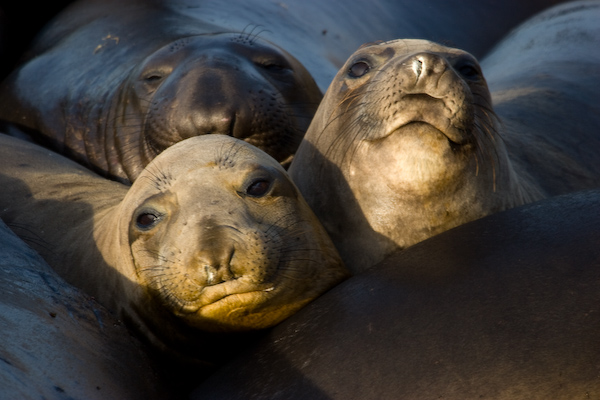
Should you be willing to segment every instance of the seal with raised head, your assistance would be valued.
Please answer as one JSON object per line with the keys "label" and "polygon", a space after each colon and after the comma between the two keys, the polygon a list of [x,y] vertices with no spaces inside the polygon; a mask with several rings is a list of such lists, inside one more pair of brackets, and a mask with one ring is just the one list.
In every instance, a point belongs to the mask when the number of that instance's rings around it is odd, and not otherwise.
{"label": "seal with raised head", "polygon": [[272,158],[257,148],[237,139],[222,135],[207,135],[188,139],[171,147],[152,161],[131,187],[102,178],[72,161],[32,143],[3,135],[0,139],[0,182],[5,189],[0,196],[0,217],[20,236],[31,244],[62,277],[94,297],[157,348],[169,355],[217,363],[237,347],[232,338],[226,347],[219,345],[228,332],[244,332],[274,326],[347,276],[347,272],[329,238],[281,166]]}
{"label": "seal with raised head", "polygon": [[433,237],[395,254],[368,271],[351,277],[275,328],[253,348],[203,382],[191,399],[268,400],[444,399],[568,400],[600,398],[600,311],[600,212],[600,190],[563,195],[488,216]]}
{"label": "seal with raised head", "polygon": [[148,162],[168,146],[191,136],[213,133],[232,135],[257,146],[285,165],[289,163],[307,128],[325,89],[346,58],[363,42],[416,36],[449,41],[481,53],[519,21],[547,4],[548,0],[491,2],[476,0],[454,4],[440,0],[418,2],[389,0],[370,5],[360,2],[307,0],[300,3],[267,2],[260,0],[178,0],[84,0],[75,2],[51,21],[34,42],[21,63],[0,87],[0,117],[10,123],[12,135],[28,133],[41,142],[99,172],[122,181],[134,181]]}
{"label": "seal with raised head", "polygon": [[[597,109],[597,90],[600,84],[600,53],[596,49],[600,31],[597,19],[600,15],[598,2],[578,2],[549,10],[518,29],[479,65],[475,57],[464,51],[421,40],[399,40],[366,46],[358,50],[340,71],[327,92],[290,168],[290,175],[331,236],[347,266],[355,272],[377,263],[397,248],[404,248],[453,227],[489,214],[549,196],[600,185],[600,114]],[[488,81],[493,90],[491,95],[482,73],[489,66]]]}

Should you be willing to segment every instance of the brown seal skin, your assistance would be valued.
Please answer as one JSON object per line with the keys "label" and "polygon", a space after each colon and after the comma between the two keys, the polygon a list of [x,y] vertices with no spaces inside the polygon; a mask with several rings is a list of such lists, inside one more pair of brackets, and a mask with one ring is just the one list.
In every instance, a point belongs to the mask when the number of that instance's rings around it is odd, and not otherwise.
{"label": "brown seal skin", "polygon": [[256,145],[287,166],[309,124],[324,91],[346,58],[362,43],[401,37],[424,37],[453,43],[476,52],[483,52],[519,21],[555,1],[461,1],[456,4],[444,0],[414,1],[385,0],[375,3],[309,0],[301,2],[267,2],[260,0],[163,0],[85,0],[74,3],[53,19],[39,35],[19,65],[0,87],[0,118],[8,122],[7,131],[15,135],[26,134],[104,175],[123,181],[133,181],[149,161],[167,147],[187,137],[211,133],[228,134]]}
{"label": "brown seal skin", "polygon": [[369,271],[351,277],[272,330],[266,338],[199,386],[192,399],[256,400],[303,399],[442,399],[563,400],[600,398],[600,309],[600,213],[596,212],[600,203],[600,190],[564,195],[498,213],[453,229],[395,254]]}
{"label": "brown seal skin", "polygon": [[61,279],[41,257],[13,233],[4,223],[0,220],[0,308],[1,312],[0,337],[0,399],[53,399],[57,400],[80,399],[99,400],[108,399],[168,399],[165,386],[142,346],[112,314],[94,300]]}
{"label": "brown seal skin", "polygon": [[0,182],[5,189],[0,197],[0,218],[38,252],[66,280],[93,296],[137,332],[155,348],[184,361],[221,362],[238,344],[226,334],[263,329],[277,324],[347,276],[347,272],[329,238],[281,166],[264,152],[242,141],[223,135],[206,135],[185,140],[171,147],[150,163],[131,187],[108,180],[57,154],[29,142],[1,135]]}
{"label": "brown seal skin", "polygon": [[[600,82],[600,52],[595,48],[600,34],[595,18],[600,16],[599,4],[583,2],[557,7],[529,21],[512,34],[480,64],[467,52],[420,40],[399,40],[363,47],[354,54],[340,71],[326,94],[290,168],[290,175],[331,236],[347,266],[354,272],[364,270],[395,250],[404,248],[451,228],[486,215],[546,197],[600,185],[600,117],[597,92]],[[492,90],[491,96],[482,69]],[[572,37],[581,37],[574,44]]]}

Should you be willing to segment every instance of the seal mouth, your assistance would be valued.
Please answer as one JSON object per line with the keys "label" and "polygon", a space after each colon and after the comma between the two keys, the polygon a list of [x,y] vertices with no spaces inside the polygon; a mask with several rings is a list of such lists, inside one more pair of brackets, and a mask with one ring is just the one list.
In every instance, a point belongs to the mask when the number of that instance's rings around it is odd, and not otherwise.
{"label": "seal mouth", "polygon": [[440,126],[436,124],[433,124],[427,121],[418,120],[414,120],[399,125],[388,132],[382,139],[384,139],[395,134],[402,134],[402,131],[415,128],[421,131],[434,132],[446,138],[450,146],[454,149],[468,144],[469,142],[468,138],[464,131],[453,126],[452,126],[448,120],[448,125],[444,126]]}
{"label": "seal mouth", "polygon": [[460,146],[469,143],[470,139],[469,128],[472,124],[471,118],[469,116],[470,107],[465,103],[461,101],[457,103],[451,101],[444,96],[440,97],[433,96],[427,93],[411,93],[404,96],[395,107],[397,111],[394,118],[388,126],[391,128],[384,137],[386,137],[407,128],[418,126],[419,124],[428,125],[446,137],[452,146]]}
{"label": "seal mouth", "polygon": [[220,283],[202,287],[198,286],[200,288],[198,296],[193,300],[185,300],[178,297],[170,296],[170,301],[177,303],[179,305],[178,312],[182,314],[192,314],[197,313],[203,308],[209,306],[214,306],[221,302],[227,302],[231,298],[236,296],[239,298],[238,302],[243,303],[242,298],[247,296],[250,304],[251,299],[253,304],[257,304],[261,301],[255,297],[264,298],[271,297],[276,291],[276,285],[272,283],[257,284],[252,282],[245,282],[243,278],[239,278]]}

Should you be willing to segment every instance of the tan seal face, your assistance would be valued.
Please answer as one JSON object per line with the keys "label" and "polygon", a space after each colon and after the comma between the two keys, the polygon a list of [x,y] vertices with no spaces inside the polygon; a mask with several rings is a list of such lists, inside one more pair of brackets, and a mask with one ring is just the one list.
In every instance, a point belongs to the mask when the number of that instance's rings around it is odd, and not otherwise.
{"label": "tan seal face", "polygon": [[499,185],[495,118],[488,89],[477,60],[466,52],[422,40],[398,40],[363,47],[350,57],[329,88],[290,170],[293,179],[330,234],[350,269],[358,270],[373,264],[395,249],[403,248],[435,234],[485,214],[497,205],[484,192],[493,192],[495,185]]}
{"label": "tan seal face", "polygon": [[123,202],[127,206],[121,212],[122,220],[129,221],[128,238],[136,275],[147,293],[155,302],[186,321],[188,325],[207,331],[231,331],[264,328],[276,324],[345,277],[347,273],[330,240],[281,166],[261,151],[239,140],[220,135],[209,135],[182,142],[170,148],[149,165],[134,184]]}

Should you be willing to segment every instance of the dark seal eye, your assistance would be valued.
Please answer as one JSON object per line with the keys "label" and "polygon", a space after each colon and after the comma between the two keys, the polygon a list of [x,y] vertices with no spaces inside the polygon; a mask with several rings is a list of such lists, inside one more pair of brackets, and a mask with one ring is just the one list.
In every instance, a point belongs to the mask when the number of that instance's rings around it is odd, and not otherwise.
{"label": "dark seal eye", "polygon": [[284,60],[277,57],[269,57],[267,58],[258,59],[256,62],[257,65],[268,73],[276,75],[286,75],[291,69],[288,63]]}
{"label": "dark seal eye", "polygon": [[136,224],[138,228],[143,229],[149,229],[156,225],[161,218],[160,214],[153,212],[144,212],[139,214],[136,220]]}
{"label": "dark seal eye", "polygon": [[260,66],[264,69],[271,72],[281,72],[285,70],[287,68],[283,65],[275,62],[264,62],[266,63],[261,63]]}
{"label": "dark seal eye", "polygon": [[464,77],[468,79],[475,79],[479,78],[480,75],[478,69],[474,66],[470,64],[464,64],[458,67],[458,72]]}
{"label": "dark seal eye", "polygon": [[263,179],[257,179],[250,184],[246,190],[246,194],[255,197],[261,197],[265,195],[268,191],[271,185],[270,181]]}
{"label": "dark seal eye", "polygon": [[142,76],[142,81],[146,84],[155,87],[161,84],[165,77],[165,75],[159,72],[154,71],[146,74]]}
{"label": "dark seal eye", "polygon": [[163,79],[163,76],[158,74],[151,74],[145,77],[144,76],[144,80],[149,83],[155,83]]}
{"label": "dark seal eye", "polygon": [[356,78],[364,76],[370,70],[370,66],[364,61],[359,61],[355,63],[349,68],[348,72],[351,77]]}

